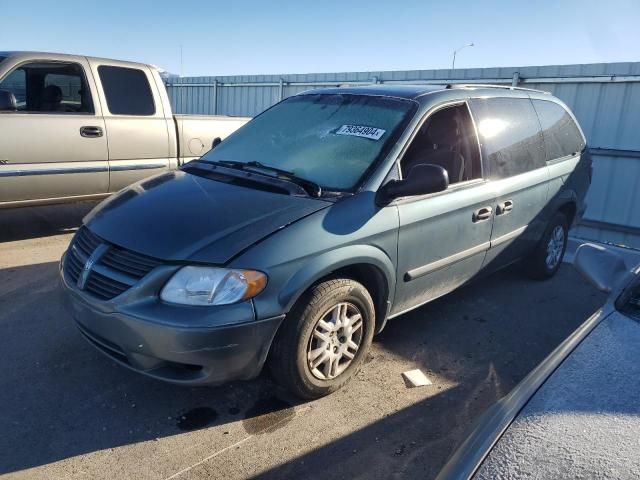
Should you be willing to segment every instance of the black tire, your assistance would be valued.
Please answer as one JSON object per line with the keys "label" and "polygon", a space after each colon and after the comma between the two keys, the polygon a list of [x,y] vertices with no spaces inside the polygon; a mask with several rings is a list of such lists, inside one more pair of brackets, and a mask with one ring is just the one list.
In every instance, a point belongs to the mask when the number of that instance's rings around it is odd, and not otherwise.
{"label": "black tire", "polygon": [[[524,261],[525,272],[529,277],[538,280],[545,280],[554,276],[561,264],[566,250],[568,234],[568,222],[566,217],[562,212],[557,212],[549,223],[541,239],[536,248],[528,259]],[[554,262],[549,263],[548,260],[550,244],[554,235],[558,228],[562,229],[563,240],[559,258]]]}
{"label": "black tire", "polygon": [[[272,346],[269,359],[269,366],[275,381],[302,399],[315,399],[329,394],[341,388],[357,373],[371,345],[375,323],[375,310],[371,296],[364,286],[352,279],[331,279],[317,284],[307,291],[292,309],[280,328]],[[349,340],[354,339],[360,329],[358,347],[351,359],[344,357],[342,366],[336,367],[345,369],[333,378],[318,378],[318,374],[323,375],[318,368],[312,369],[309,358],[312,353],[312,347],[320,342],[314,334],[314,329],[322,328],[319,323],[321,319],[326,319],[338,305],[344,305],[346,316],[350,311],[352,319],[357,319],[357,312],[362,317],[361,327],[352,328],[355,333],[350,333]],[[347,348],[345,341],[334,348],[333,343],[323,342],[321,347],[316,350],[329,349]],[[341,342],[345,335],[338,333],[331,333],[331,342]],[[324,355],[333,355],[333,349]]]}

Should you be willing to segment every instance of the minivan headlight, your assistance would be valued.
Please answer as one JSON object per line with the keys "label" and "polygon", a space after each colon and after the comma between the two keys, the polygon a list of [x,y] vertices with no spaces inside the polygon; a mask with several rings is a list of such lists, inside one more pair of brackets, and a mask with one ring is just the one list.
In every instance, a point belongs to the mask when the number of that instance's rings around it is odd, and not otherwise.
{"label": "minivan headlight", "polygon": [[267,276],[261,272],[250,270],[230,269],[211,267],[186,266],[177,271],[162,289],[160,297],[163,301],[180,304],[209,306],[214,305],[224,305],[246,300],[252,298],[262,291],[267,284]]}

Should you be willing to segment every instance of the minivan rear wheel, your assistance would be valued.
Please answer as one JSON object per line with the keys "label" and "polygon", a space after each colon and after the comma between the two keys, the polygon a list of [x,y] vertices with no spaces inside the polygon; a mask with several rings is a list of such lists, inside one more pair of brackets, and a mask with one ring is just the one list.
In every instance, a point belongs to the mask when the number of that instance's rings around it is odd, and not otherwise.
{"label": "minivan rear wheel", "polygon": [[287,316],[277,335],[271,350],[269,364],[271,372],[276,381],[296,395],[305,399],[319,398],[337,390],[347,383],[359,369],[371,345],[375,323],[375,310],[372,298],[364,286],[352,279],[331,279],[317,284],[304,294]]}
{"label": "minivan rear wheel", "polygon": [[555,275],[561,264],[567,246],[568,230],[568,224],[566,216],[562,213],[558,212],[554,216],[549,223],[541,240],[532,254],[525,262],[525,272],[532,278],[540,280],[544,280],[550,278]]}

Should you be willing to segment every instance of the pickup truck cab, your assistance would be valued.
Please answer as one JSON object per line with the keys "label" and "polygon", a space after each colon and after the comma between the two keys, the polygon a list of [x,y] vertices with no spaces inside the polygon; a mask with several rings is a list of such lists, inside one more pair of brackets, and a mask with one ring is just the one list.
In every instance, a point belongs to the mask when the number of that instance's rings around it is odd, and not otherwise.
{"label": "pickup truck cab", "polygon": [[217,116],[173,116],[165,86],[157,68],[144,64],[73,55],[31,52],[0,52],[0,194],[0,208],[102,198],[148,176],[173,169],[183,163],[199,157],[210,149],[213,138],[223,138],[246,122],[245,118]]}

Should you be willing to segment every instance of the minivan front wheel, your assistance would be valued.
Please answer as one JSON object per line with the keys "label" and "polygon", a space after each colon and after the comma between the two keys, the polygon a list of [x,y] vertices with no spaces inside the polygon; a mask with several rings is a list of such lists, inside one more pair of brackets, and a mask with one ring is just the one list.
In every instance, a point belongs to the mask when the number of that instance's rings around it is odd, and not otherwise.
{"label": "minivan front wheel", "polygon": [[331,279],[315,285],[300,300],[287,316],[274,342],[270,356],[270,370],[276,381],[301,398],[310,399],[322,397],[337,390],[350,380],[359,369],[372,341],[375,322],[375,311],[373,302],[369,293],[360,283],[350,279]]}
{"label": "minivan front wheel", "polygon": [[557,212],[548,225],[542,238],[536,249],[526,263],[526,270],[529,276],[535,279],[544,280],[552,277],[558,270],[562,261],[567,246],[568,230],[568,223],[565,215],[559,212]]}

